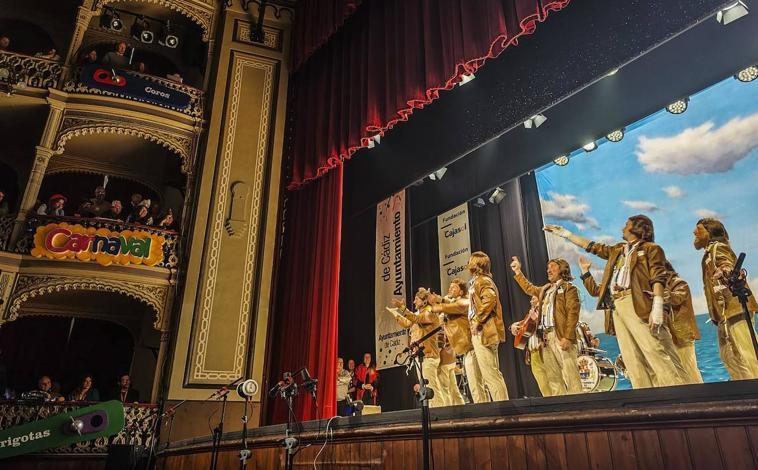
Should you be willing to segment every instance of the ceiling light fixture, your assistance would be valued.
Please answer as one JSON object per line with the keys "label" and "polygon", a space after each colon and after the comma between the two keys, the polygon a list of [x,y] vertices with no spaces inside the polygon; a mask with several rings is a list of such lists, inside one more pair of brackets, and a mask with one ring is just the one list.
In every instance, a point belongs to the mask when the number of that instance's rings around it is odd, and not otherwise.
{"label": "ceiling light fixture", "polygon": [[597,143],[594,141],[592,141],[582,146],[583,150],[588,153],[593,151],[597,149]]}
{"label": "ceiling light fixture", "polygon": [[547,117],[541,114],[536,114],[528,119],[523,123],[524,127],[528,129],[540,127],[546,120],[547,122]]}
{"label": "ceiling light fixture", "polygon": [[458,86],[462,86],[472,81],[475,77],[474,73],[465,73],[461,75],[461,79]]}
{"label": "ceiling light fixture", "polygon": [[716,13],[716,20],[723,25],[727,25],[736,20],[745,16],[749,13],[748,7],[740,0],[728,6],[721,10]]}
{"label": "ceiling light fixture", "polygon": [[751,82],[758,78],[758,66],[750,66],[746,68],[739,71],[734,77],[738,80],[742,82]]}
{"label": "ceiling light fixture", "polygon": [[566,155],[562,155],[554,159],[554,163],[558,166],[562,167],[568,165],[569,161],[569,157]]}
{"label": "ceiling light fixture", "polygon": [[606,136],[607,140],[614,143],[619,142],[624,138],[625,132],[624,134],[625,129],[621,128],[623,129],[616,130],[610,133]]}
{"label": "ceiling light fixture", "polygon": [[665,107],[667,111],[672,114],[681,114],[685,112],[688,108],[689,98],[685,98],[674,101]]}

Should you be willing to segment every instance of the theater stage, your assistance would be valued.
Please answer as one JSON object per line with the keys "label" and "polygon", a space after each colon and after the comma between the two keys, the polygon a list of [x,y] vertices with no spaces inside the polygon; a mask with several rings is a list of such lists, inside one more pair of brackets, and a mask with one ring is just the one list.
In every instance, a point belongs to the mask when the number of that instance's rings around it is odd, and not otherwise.
{"label": "theater stage", "polygon": [[[685,469],[758,469],[758,380],[626,391],[564,397],[513,400],[502,402],[433,409],[431,413],[432,425],[433,468],[498,468],[521,469],[555,468],[588,469],[680,468]],[[409,410],[358,417],[336,418],[329,427],[334,431],[318,459],[318,468],[382,468],[405,469],[422,468],[420,410]],[[210,435],[163,445],[159,452],[157,468],[165,470],[208,468],[210,463]],[[284,450],[280,447],[284,434],[284,425],[257,428],[250,431],[248,443],[253,453],[247,468],[270,469],[284,468]],[[293,468],[311,467],[324,442],[326,420],[305,422],[300,436],[302,449],[295,457]],[[218,469],[239,469],[240,432],[224,435]],[[238,420],[238,416],[227,416],[227,420]]]}

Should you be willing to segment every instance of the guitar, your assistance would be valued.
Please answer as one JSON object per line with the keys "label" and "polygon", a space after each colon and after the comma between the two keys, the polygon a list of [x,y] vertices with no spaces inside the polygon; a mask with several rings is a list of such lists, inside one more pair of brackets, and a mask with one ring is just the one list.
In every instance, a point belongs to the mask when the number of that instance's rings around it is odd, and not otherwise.
{"label": "guitar", "polygon": [[519,323],[514,339],[514,347],[523,350],[528,346],[529,338],[535,334],[540,317],[540,313],[538,308],[531,308]]}

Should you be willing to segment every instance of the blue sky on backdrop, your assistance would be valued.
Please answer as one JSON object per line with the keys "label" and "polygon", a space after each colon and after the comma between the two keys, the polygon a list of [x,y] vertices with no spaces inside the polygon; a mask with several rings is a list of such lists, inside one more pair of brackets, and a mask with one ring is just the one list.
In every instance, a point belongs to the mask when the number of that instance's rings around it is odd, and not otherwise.
{"label": "blue sky on backdrop", "polygon": [[[700,269],[701,252],[694,249],[692,231],[697,220],[706,216],[717,216],[726,224],[734,250],[747,252],[746,266],[749,271],[752,287],[758,289],[758,80],[744,84],[731,77],[689,98],[689,106],[685,114],[675,115],[662,111],[644,119],[618,143],[606,142],[593,152],[576,155],[565,168],[552,165],[536,172],[545,223],[555,223],[595,240],[610,242],[621,241],[621,228],[630,215],[643,213],[651,217],[655,226],[656,242],[662,246],[672,264],[691,287],[697,314],[706,313]],[[576,262],[579,251],[564,241],[548,234],[548,247],[551,257],[568,258],[576,277],[579,272]],[[583,297],[582,321],[589,321],[595,332],[602,332],[602,312],[594,312],[595,300],[580,286]],[[593,262],[593,267],[597,280],[604,260],[588,255]]]}

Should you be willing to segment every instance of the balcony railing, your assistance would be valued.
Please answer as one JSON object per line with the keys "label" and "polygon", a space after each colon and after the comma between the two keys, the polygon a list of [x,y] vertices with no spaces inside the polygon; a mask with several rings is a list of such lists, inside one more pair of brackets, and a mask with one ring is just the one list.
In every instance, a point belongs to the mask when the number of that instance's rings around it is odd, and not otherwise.
{"label": "balcony railing", "polygon": [[[134,71],[123,71],[126,75],[140,78],[167,88],[173,90],[189,95],[190,99],[189,105],[184,108],[177,108],[169,105],[161,104],[155,104],[158,106],[178,111],[198,119],[202,117],[203,111],[204,92],[191,86],[163,78]],[[82,67],[76,69],[72,77],[64,85],[64,91],[73,93],[92,94],[112,96],[135,101],[145,101],[139,97],[123,92],[117,92],[91,87],[83,83],[82,78]]]}
{"label": "balcony railing", "polygon": [[139,224],[127,223],[111,219],[91,218],[85,218],[62,216],[33,215],[28,217],[25,232],[17,241],[13,251],[24,254],[30,254],[34,244],[34,237],[38,226],[43,226],[48,224],[65,222],[71,225],[80,225],[86,228],[92,227],[96,229],[103,228],[116,232],[122,232],[126,230],[139,230],[163,237],[165,241],[163,247],[163,260],[156,266],[167,268],[175,268],[178,263],[178,246],[179,236],[176,231],[156,228]]}
{"label": "balcony railing", "polygon": [[56,61],[4,51],[0,51],[0,69],[5,68],[11,69],[16,75],[20,77],[23,83],[30,87],[39,88],[56,87],[62,72],[62,64]]}
{"label": "balcony railing", "polygon": [[[158,416],[158,411],[156,405],[124,405],[125,426],[118,434],[110,438],[105,437],[61,447],[44,450],[43,454],[107,454],[109,444],[134,444],[149,447],[154,439],[155,423]],[[61,413],[68,412],[91,405],[89,403],[57,402],[53,403],[29,404],[18,401],[1,401],[0,406],[0,430],[47,418]]]}
{"label": "balcony railing", "polygon": [[4,251],[8,249],[7,248],[11,234],[13,229],[16,216],[15,214],[8,214],[0,217],[0,251]]}

